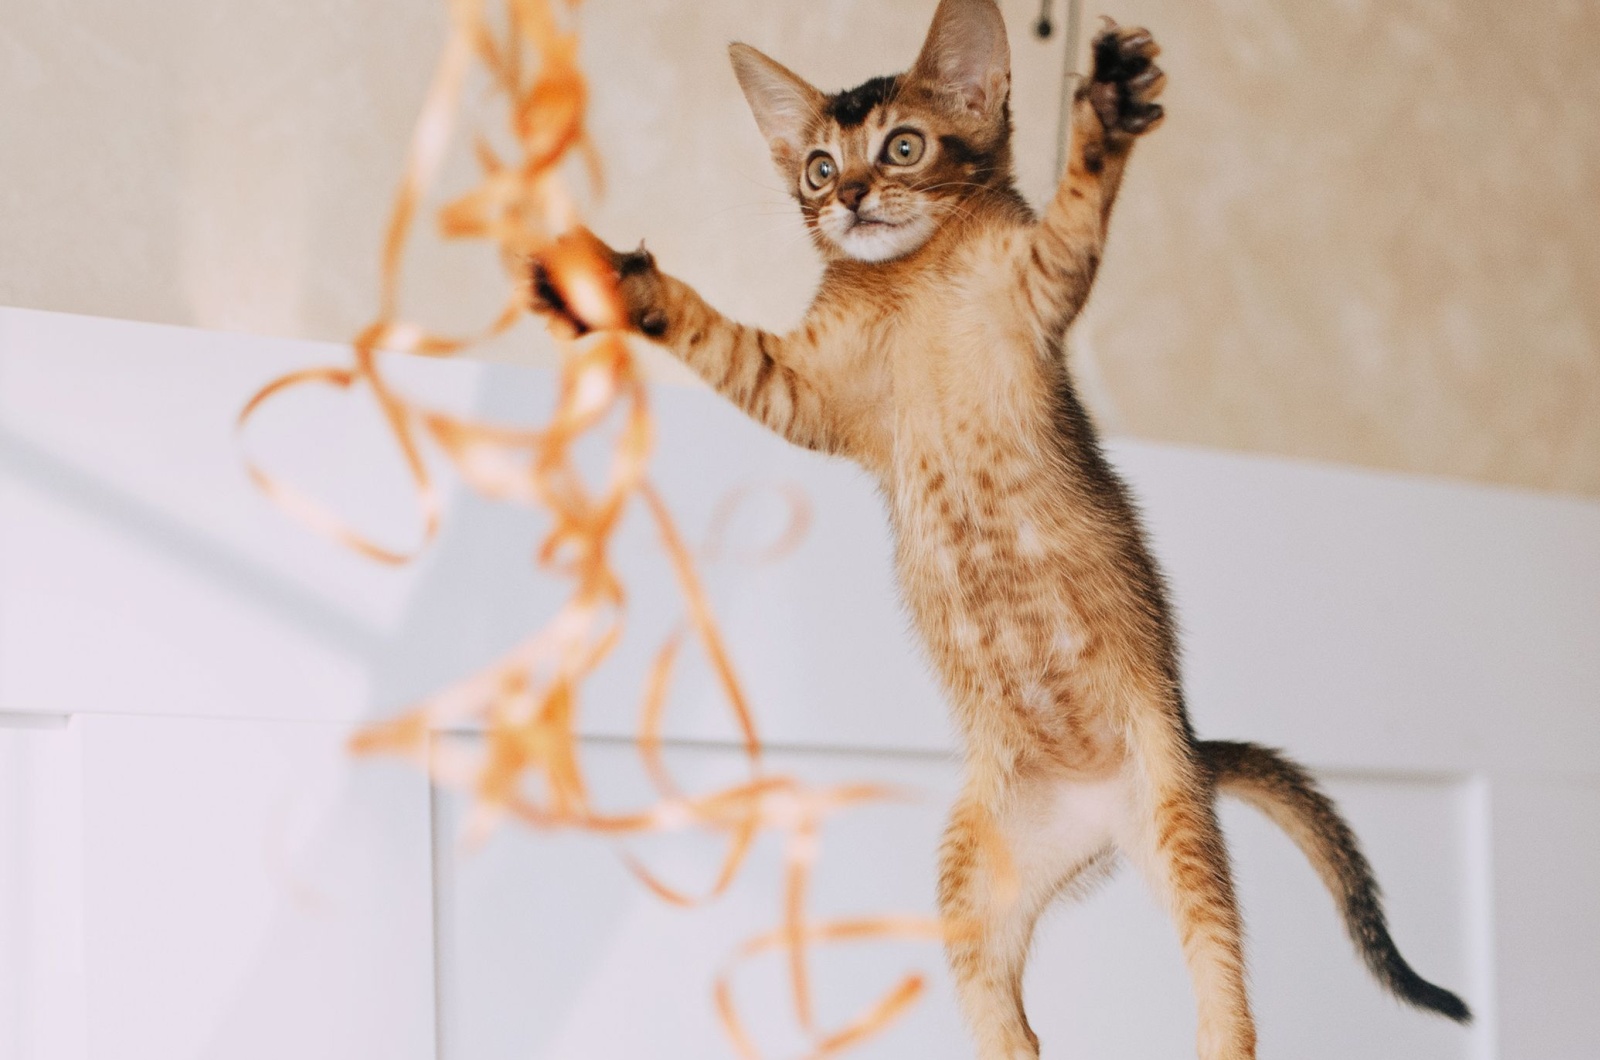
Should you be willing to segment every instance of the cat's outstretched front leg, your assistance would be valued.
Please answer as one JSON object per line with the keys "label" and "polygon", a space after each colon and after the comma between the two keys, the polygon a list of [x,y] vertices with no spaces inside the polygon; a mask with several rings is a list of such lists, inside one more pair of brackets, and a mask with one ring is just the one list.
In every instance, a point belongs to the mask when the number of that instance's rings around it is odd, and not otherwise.
{"label": "cat's outstretched front leg", "polygon": [[[817,384],[797,368],[806,353],[804,337],[785,337],[732,321],[713,308],[688,285],[661,272],[645,248],[625,254],[611,249],[585,230],[563,238],[566,243],[581,243],[612,270],[624,315],[624,326],[663,345],[745,413],[797,445],[833,453],[841,449],[841,434]],[[532,265],[532,298],[535,311],[553,319],[571,333],[580,335],[601,324],[584,319],[546,261],[536,259]]]}
{"label": "cat's outstretched front leg", "polygon": [[1052,336],[1060,334],[1078,314],[1087,298],[1101,260],[1108,220],[1134,141],[1160,124],[1165,112],[1156,99],[1165,87],[1166,75],[1153,63],[1160,50],[1147,29],[1123,28],[1108,20],[1093,42],[1093,71],[1074,96],[1071,126],[1071,148],[1067,171],[1032,238],[1025,267],[1024,288],[1042,329]]}

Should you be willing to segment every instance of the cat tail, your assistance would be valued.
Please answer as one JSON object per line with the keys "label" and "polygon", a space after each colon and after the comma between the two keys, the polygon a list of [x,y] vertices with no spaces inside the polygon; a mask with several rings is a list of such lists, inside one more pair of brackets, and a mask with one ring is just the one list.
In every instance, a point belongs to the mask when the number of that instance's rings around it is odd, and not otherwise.
{"label": "cat tail", "polygon": [[1304,853],[1338,903],[1350,938],[1372,974],[1400,1000],[1464,1024],[1471,1022],[1471,1013],[1460,997],[1420,977],[1403,958],[1390,935],[1382,905],[1380,888],[1351,828],[1305,770],[1275,750],[1249,743],[1224,741],[1199,741],[1199,756],[1212,773],[1218,792],[1238,798],[1257,809],[1285,831]]}

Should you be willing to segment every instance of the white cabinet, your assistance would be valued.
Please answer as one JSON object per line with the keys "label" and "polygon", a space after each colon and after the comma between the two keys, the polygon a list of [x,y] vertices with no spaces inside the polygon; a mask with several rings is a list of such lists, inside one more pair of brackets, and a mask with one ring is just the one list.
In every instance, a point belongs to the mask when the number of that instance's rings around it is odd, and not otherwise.
{"label": "white cabinet", "polygon": [[[663,904],[634,882],[611,843],[587,837],[551,837],[506,830],[473,851],[440,834],[442,1037],[447,1057],[583,1060],[595,1057],[707,1057],[733,1055],[717,1022],[712,983],[739,944],[780,924],[784,849],[775,836],[763,838],[734,886],[716,903],[686,910]],[[953,767],[935,759],[871,754],[776,752],[767,767],[819,784],[866,780],[900,786],[916,797],[853,810],[825,825],[812,881],[810,915],[816,919],[930,913],[934,902],[934,854],[955,779]],[[961,1056],[962,1031],[934,943],[873,940],[812,948],[819,1025],[838,1028],[913,971],[931,976],[933,988],[914,1014],[861,1053],[865,1056]],[[780,953],[740,964],[731,979],[741,1019],[768,1056],[796,1055],[802,1051]],[[722,849],[711,837],[689,833],[623,845],[671,886],[699,893],[715,878]],[[586,746],[590,784],[614,807],[648,800],[650,795],[631,746],[607,741]],[[669,751],[668,763],[688,791],[701,791],[735,783],[749,776],[738,750],[703,748]],[[442,825],[457,821],[461,804],[453,797],[443,801]]]}
{"label": "white cabinet", "polygon": [[0,715],[0,1056],[10,1060],[84,1060],[88,1056],[82,814],[81,726],[71,726],[65,717]]}
{"label": "white cabinet", "polygon": [[[527,571],[536,518],[453,496],[447,534],[416,568],[381,572],[307,535],[247,488],[228,435],[233,409],[260,380],[329,351],[299,344],[3,309],[0,330],[0,1050],[3,1060],[233,1060],[238,1057],[569,1058],[731,1056],[715,1024],[710,981],[735,943],[777,920],[777,850],[766,846],[723,902],[687,913],[661,905],[631,882],[608,841],[503,830],[474,852],[459,845],[457,795],[432,792],[408,763],[348,759],[343,743],[360,719],[382,715],[493,658],[554,608],[553,587]],[[1600,505],[1152,445],[1121,444],[1115,453],[1143,497],[1184,618],[1194,716],[1203,735],[1276,742],[1321,771],[1362,835],[1388,894],[1397,939],[1422,972],[1464,993],[1481,1018],[1469,1032],[1398,1008],[1364,976],[1316,879],[1284,837],[1242,807],[1225,812],[1247,918],[1264,1056],[1588,1060],[1600,1039],[1600,860],[1600,735]],[[709,565],[706,578],[779,766],[813,781],[884,779],[927,793],[924,800],[865,809],[828,828],[818,871],[819,910],[832,913],[931,912],[934,850],[955,774],[946,717],[893,602],[885,530],[870,486],[850,468],[787,449],[699,390],[661,386],[658,478],[695,541],[719,499],[740,483],[795,482],[814,506],[813,533],[793,556],[770,566]],[[1026,988],[1047,1057],[1186,1055],[1193,1009],[1171,928],[1128,873],[1084,904],[1048,918]],[[590,694],[587,749],[595,789],[620,802],[639,794],[629,741],[645,660],[681,609],[642,523],[626,530],[635,636]],[[968,1056],[933,946],[870,942],[817,951],[823,1016],[842,1017],[912,968],[931,974],[928,1000],[864,1055]],[[325,473],[383,533],[405,534],[409,512],[356,472],[383,455],[377,437],[336,430],[311,406],[287,408],[267,429],[272,453]],[[707,783],[738,774],[730,731],[706,674],[684,667],[667,727],[686,777]],[[409,378],[461,403],[484,382],[482,405],[504,413],[544,408],[551,380],[539,369],[424,364]],[[777,967],[757,960],[736,979],[746,1014],[764,1042],[794,1042]],[[710,872],[710,847],[654,840],[638,850],[684,885]],[[740,522],[757,539],[784,514],[759,496]],[[158,410],[120,400],[135,388],[184,394]]]}
{"label": "white cabinet", "polygon": [[1500,1057],[1547,1057],[1556,1060],[1582,1060],[1595,1055],[1600,1038],[1600,1009],[1593,1003],[1600,980],[1600,785],[1592,775],[1583,778],[1534,775],[1504,777],[1487,792],[1490,844],[1488,879],[1475,881],[1490,894],[1490,916],[1479,926],[1490,938],[1494,960],[1489,974],[1498,1006],[1491,1029]]}
{"label": "white cabinet", "polygon": [[[632,882],[607,841],[505,829],[471,852],[459,844],[460,796],[432,790],[410,764],[347,758],[349,732],[490,661],[553,612],[558,588],[528,569],[539,519],[449,492],[446,532],[421,562],[399,571],[371,566],[286,521],[245,480],[231,432],[238,407],[273,374],[341,357],[336,346],[0,308],[0,1060],[628,1060],[732,1055],[715,1022],[710,983],[734,945],[777,920],[778,852],[769,842],[721,903],[687,912],[665,907]],[[1469,1032],[1398,1008],[1365,977],[1315,877],[1286,839],[1246,809],[1225,811],[1247,923],[1263,1056],[1327,1060],[1591,1060],[1600,1054],[1600,504],[1167,446],[1127,443],[1113,449],[1143,501],[1182,616],[1191,707],[1202,735],[1274,742],[1321,772],[1356,826],[1384,884],[1398,942],[1423,973],[1463,993],[1480,1016]],[[105,49],[150,75],[132,96],[124,61],[72,68],[85,123],[136,112],[148,119],[90,139],[116,165],[77,166],[81,122],[34,122],[13,230],[66,226],[0,272],[29,302],[306,336],[349,332],[369,309],[384,190],[431,61],[439,10],[383,22],[378,53],[341,44],[374,27],[360,6],[295,4],[192,19],[198,39],[139,30]],[[858,471],[787,447],[699,388],[659,386],[656,476],[694,542],[730,489],[796,484],[814,510],[810,536],[779,564],[708,564],[703,573],[778,765],[812,780],[888,779],[926,796],[849,815],[828,829],[816,880],[822,913],[931,912],[935,848],[956,773],[947,716],[896,604],[880,500]],[[835,89],[914,56],[932,1],[629,3],[586,7],[586,49],[613,195],[593,213],[600,233],[622,244],[646,237],[663,262],[736,315],[782,326],[800,310],[817,267],[725,62],[725,41],[745,39]],[[1127,873],[1084,904],[1047,919],[1026,986],[1048,1058],[1190,1056],[1193,1006],[1171,927]],[[416,514],[374,411],[359,400],[306,390],[263,413],[250,438],[270,463],[396,545],[414,539]],[[630,521],[618,554],[632,594],[630,638],[589,690],[583,729],[595,788],[622,800],[641,794],[629,744],[646,663],[682,607],[646,522]],[[932,977],[922,1006],[862,1056],[970,1056],[934,946],[870,942],[817,951],[823,1019],[840,1019],[914,967]],[[1019,176],[1035,200],[1050,187],[1062,51],[1029,36],[1036,0],[1005,0],[1014,58]],[[540,369],[415,361],[395,366],[401,382],[441,404],[531,421],[550,407],[551,377]],[[667,731],[684,774],[711,783],[741,768],[714,681],[690,658],[679,676]],[[409,271],[422,316],[455,323],[495,288],[485,260],[424,247]],[[781,976],[757,960],[736,981],[745,1012],[762,1043],[794,1045]],[[1190,133],[1146,159],[1168,195],[1186,195],[1184,157],[1218,169],[1214,139]],[[683,883],[709,875],[713,849],[676,839],[640,845],[641,854]],[[1132,245],[1159,246],[1173,228],[1159,197],[1124,201]],[[238,18],[272,17],[308,76],[289,78]],[[1134,338],[1178,318],[1112,306],[1086,328]],[[1157,31],[1208,39],[1214,14],[1152,4]],[[31,27],[54,55],[81,51],[71,20]],[[783,518],[759,490],[739,529],[759,539]],[[181,192],[183,211],[102,217],[108,203],[169,203]],[[205,107],[151,84],[179,74],[208,87]],[[548,359],[549,343],[526,327],[501,351]],[[1187,252],[1230,257],[1198,238]],[[61,157],[69,180],[35,162]]]}
{"label": "white cabinet", "polygon": [[[472,852],[441,836],[441,1028],[445,1056],[492,1060],[582,1060],[593,1057],[729,1055],[712,1007],[711,984],[729,953],[744,939],[776,926],[781,852],[769,841],[728,896],[713,906],[686,911],[667,907],[639,888],[604,842],[506,831]],[[1287,839],[1249,811],[1237,807],[1224,814],[1246,911],[1263,1057],[1296,1056],[1311,1060],[1456,1060],[1483,1055],[1471,1033],[1403,1009],[1374,985],[1356,959],[1322,885]],[[1133,872],[1121,872],[1084,902],[1058,909],[1043,922],[1026,985],[1029,1011],[1047,1058],[1184,1056],[1193,1048],[1193,1001],[1174,932]],[[1336,776],[1330,786],[1361,834],[1387,888],[1397,939],[1424,972],[1475,996],[1476,909],[1469,891],[1476,805],[1470,786],[1445,781]],[[931,911],[937,842],[956,783],[955,766],[934,756],[810,752],[775,754],[771,766],[823,783],[864,779],[900,784],[921,797],[851,813],[825,830],[817,875],[818,914],[852,916]],[[862,1057],[960,1060],[971,1055],[937,950],[927,943],[876,941],[816,949],[823,1024],[838,1025],[909,972],[928,974],[931,990],[909,1018],[859,1051]],[[733,981],[751,1034],[776,1056],[796,1055],[794,1021],[776,958],[745,965]],[[681,837],[639,848],[653,866],[682,886],[714,876],[716,850]],[[629,748],[609,743],[588,748],[592,784],[618,799],[639,793],[638,764]],[[737,780],[743,759],[732,751],[679,750],[672,762],[691,787]],[[441,824],[456,820],[457,800],[449,797]]]}
{"label": "white cabinet", "polygon": [[61,725],[0,726],[0,758],[5,764],[0,853],[0,1056],[22,1060],[126,1060],[381,1056],[417,1060],[434,1056],[432,881],[426,782],[412,770],[350,762],[344,750],[347,726],[292,722],[110,716],[84,712]]}

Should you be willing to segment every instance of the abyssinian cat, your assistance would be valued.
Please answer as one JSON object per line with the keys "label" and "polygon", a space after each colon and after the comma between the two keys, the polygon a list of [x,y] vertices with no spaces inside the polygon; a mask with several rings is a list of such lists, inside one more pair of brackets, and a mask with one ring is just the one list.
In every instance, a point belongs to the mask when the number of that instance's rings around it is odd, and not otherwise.
{"label": "abyssinian cat", "polygon": [[[901,590],[965,734],[965,783],[941,851],[940,910],[950,921],[974,926],[948,943],[950,963],[981,1060],[1037,1058],[1039,1046],[1022,1010],[1021,981],[1033,927],[1045,906],[1120,853],[1140,869],[1175,919],[1199,1004],[1198,1054],[1206,1060],[1245,1060],[1256,1055],[1234,888],[1214,805],[1218,793],[1239,797],[1267,814],[1300,845],[1338,901],[1354,943],[1377,979],[1403,1001],[1466,1022],[1462,1000],[1416,975],[1391,941],[1373,875],[1348,825],[1300,767],[1260,745],[1197,740],[1185,711],[1168,597],[1126,488],[1102,455],[1095,429],[1075,393],[1064,357],[1064,334],[1085,303],[1101,257],[1109,214],[1135,140],[1162,121],[1157,46],[1148,31],[1107,25],[1093,43],[1093,70],[1073,102],[1071,164],[1041,218],[1013,187],[1007,39],[996,0],[942,0],[923,49],[910,71],[829,96],[749,46],[732,45],[733,68],[827,268],[814,302],[797,329],[783,336],[729,321],[641,251],[608,255],[632,328],[664,345],[750,416],[796,444],[853,459],[878,480],[891,514]],[[587,330],[547,268],[534,264],[535,306],[564,328]]]}

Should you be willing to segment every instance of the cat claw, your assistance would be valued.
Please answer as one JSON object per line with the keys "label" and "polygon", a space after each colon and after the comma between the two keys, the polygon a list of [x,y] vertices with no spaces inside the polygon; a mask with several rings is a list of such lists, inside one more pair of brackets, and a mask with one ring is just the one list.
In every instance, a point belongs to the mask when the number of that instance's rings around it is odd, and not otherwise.
{"label": "cat claw", "polygon": [[549,318],[552,326],[563,338],[574,339],[586,334],[592,329],[570,307],[559,289],[555,284],[545,263],[537,258],[530,263],[530,297],[531,309],[536,313]]}
{"label": "cat claw", "polygon": [[619,277],[624,277],[653,271],[656,267],[654,257],[646,247],[645,243],[642,239],[636,251],[618,255],[615,263]]}

